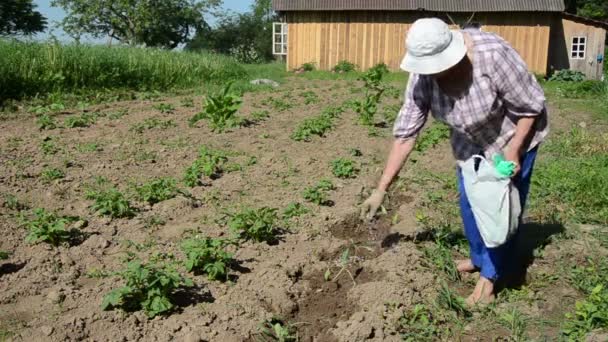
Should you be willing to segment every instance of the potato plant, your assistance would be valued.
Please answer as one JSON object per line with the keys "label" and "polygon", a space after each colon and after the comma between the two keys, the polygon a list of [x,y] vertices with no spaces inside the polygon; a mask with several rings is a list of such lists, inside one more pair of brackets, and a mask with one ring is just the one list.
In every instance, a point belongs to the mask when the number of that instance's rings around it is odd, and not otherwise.
{"label": "potato plant", "polygon": [[53,117],[52,117],[48,114],[43,114],[38,117],[38,118],[36,122],[40,130],[51,130],[57,128],[57,124]]}
{"label": "potato plant", "polygon": [[103,189],[89,189],[86,193],[86,199],[95,201],[90,208],[99,215],[108,216],[112,218],[129,218],[135,216],[135,210],[131,205],[128,199],[119,191],[113,187]]}
{"label": "potato plant", "polygon": [[356,178],[359,169],[355,166],[355,162],[352,160],[344,158],[339,158],[331,161],[331,166],[332,172],[336,177],[344,179],[352,178]]}
{"label": "potato plant", "polygon": [[166,129],[177,126],[173,120],[162,120],[158,118],[148,118],[143,121],[132,126],[129,130],[136,133],[140,134],[147,130],[150,130],[155,128]]}
{"label": "potato plant", "polygon": [[65,127],[70,128],[85,128],[90,126],[96,122],[96,118],[94,115],[87,113],[83,113],[80,115],[67,117],[64,122]]}
{"label": "potato plant", "polygon": [[146,202],[151,205],[176,197],[179,191],[177,187],[175,179],[169,177],[165,178],[157,178],[135,188],[139,200]]}
{"label": "potato plant", "polygon": [[174,112],[175,111],[175,107],[171,104],[167,103],[159,103],[161,104],[154,105],[153,108],[159,111],[164,114],[170,114]]}
{"label": "potato plant", "polygon": [[379,64],[371,68],[360,77],[359,80],[363,81],[365,86],[365,97],[363,101],[358,100],[353,102],[355,113],[356,111],[359,117],[358,120],[359,124],[366,126],[373,126],[378,104],[385,90],[385,86],[382,82],[384,75],[388,73],[388,67],[384,64]]}
{"label": "potato plant", "polygon": [[235,243],[226,239],[214,238],[207,238],[196,237],[182,241],[181,248],[186,256],[185,267],[188,272],[201,272],[206,274],[210,280],[215,280],[226,281],[229,267],[233,261],[233,254],[226,251],[226,247]]}
{"label": "potato plant", "polygon": [[189,126],[194,127],[197,122],[203,119],[208,120],[212,131],[214,132],[223,133],[227,128],[231,128],[239,126],[243,120],[236,115],[242,103],[242,98],[238,95],[231,92],[232,83],[228,83],[221,92],[210,96],[205,101],[203,111],[193,116],[189,121]]}
{"label": "potato plant", "polygon": [[317,185],[308,188],[304,190],[303,196],[306,201],[314,203],[318,205],[326,206],[331,205],[331,201],[328,198],[328,192],[335,189],[335,187],[331,181],[327,180],[321,180]]}
{"label": "potato plant", "polygon": [[171,300],[171,296],[179,287],[189,287],[193,286],[192,280],[184,277],[180,274],[172,264],[166,263],[146,263],[138,260],[128,262],[125,270],[115,273],[118,276],[125,282],[125,286],[117,288],[108,293],[104,298],[101,306],[103,310],[109,310],[117,308],[129,312],[143,310],[150,318],[170,312],[176,306]]}
{"label": "potato plant", "polygon": [[34,217],[31,219],[26,219],[24,224],[29,231],[26,242],[37,244],[43,242],[48,243],[54,246],[57,246],[70,240],[71,234],[67,227],[71,223],[77,220],[78,218],[58,216],[56,213],[50,212],[42,208],[38,208],[34,210]]}
{"label": "potato plant", "polygon": [[65,177],[65,175],[63,171],[59,169],[53,168],[46,168],[41,172],[40,176],[43,182],[45,183],[49,183],[53,181],[54,180],[60,179]]}
{"label": "potato plant", "polygon": [[282,215],[284,219],[289,219],[303,215],[311,211],[300,203],[294,202],[292,202],[284,209]]}
{"label": "potato plant", "polygon": [[313,135],[323,137],[327,131],[333,129],[334,125],[334,119],[338,118],[343,113],[344,109],[341,107],[328,107],[318,116],[306,119],[300,124],[298,126],[292,134],[291,138],[296,141],[310,141]]}
{"label": "potato plant", "polygon": [[204,176],[210,178],[219,176],[224,170],[224,166],[228,160],[226,152],[216,150],[212,150],[204,146],[200,148],[198,159],[194,161],[192,165],[186,169],[184,177],[184,183],[191,188],[201,184],[201,177]]}
{"label": "potato plant", "polygon": [[238,213],[231,216],[228,221],[228,225],[232,232],[236,234],[237,238],[243,240],[252,240],[258,242],[275,242],[279,233],[279,230],[275,223],[278,220],[277,209],[273,208],[263,207],[258,209],[245,209]]}
{"label": "potato plant", "polygon": [[48,155],[53,155],[59,152],[60,150],[56,145],[56,140],[52,137],[45,137],[41,143],[40,146],[43,153],[43,154]]}

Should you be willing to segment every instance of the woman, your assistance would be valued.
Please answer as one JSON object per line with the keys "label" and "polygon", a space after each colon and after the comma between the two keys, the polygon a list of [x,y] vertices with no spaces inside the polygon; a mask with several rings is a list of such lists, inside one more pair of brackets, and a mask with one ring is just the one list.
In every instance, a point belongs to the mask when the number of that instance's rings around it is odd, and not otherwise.
{"label": "woman", "polygon": [[[371,220],[383,202],[387,189],[400,170],[414,146],[416,138],[426,121],[429,112],[438,120],[450,126],[452,151],[457,161],[465,161],[475,154],[481,154],[489,158],[498,153],[504,153],[505,159],[516,164],[515,174],[512,179],[520,194],[522,209],[525,204],[537,148],[548,132],[544,93],[533,75],[529,73],[525,63],[514,49],[505,41],[496,35],[476,30],[450,30],[447,24],[436,18],[416,20],[408,33],[406,55],[400,67],[410,73],[404,104],[395,123],[394,130],[395,139],[383,174],[376,189],[363,205],[362,214]],[[494,299],[494,284],[505,272],[508,260],[514,256],[514,239],[498,248],[487,248],[481,238],[463,186],[461,171],[458,167],[457,173],[460,196],[460,206],[465,234],[469,242],[471,259],[457,263],[457,269],[461,272],[480,272],[479,280],[472,294],[466,299],[472,305],[480,302],[487,303]]]}

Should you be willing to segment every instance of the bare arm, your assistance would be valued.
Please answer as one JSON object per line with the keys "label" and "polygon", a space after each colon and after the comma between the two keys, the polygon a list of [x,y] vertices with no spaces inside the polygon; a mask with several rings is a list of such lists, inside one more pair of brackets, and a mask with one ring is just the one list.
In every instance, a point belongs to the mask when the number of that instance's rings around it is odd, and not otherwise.
{"label": "bare arm", "polygon": [[412,138],[410,139],[395,139],[393,144],[383,173],[377,188],[379,191],[386,192],[392,182],[401,169],[415,145],[416,138]]}

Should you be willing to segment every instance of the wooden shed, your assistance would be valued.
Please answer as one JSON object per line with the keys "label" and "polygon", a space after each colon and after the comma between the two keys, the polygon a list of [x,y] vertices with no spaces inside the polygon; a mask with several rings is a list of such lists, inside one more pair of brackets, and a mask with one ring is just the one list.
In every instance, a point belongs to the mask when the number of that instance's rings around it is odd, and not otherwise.
{"label": "wooden shed", "polygon": [[[589,78],[600,78],[602,73],[599,60],[604,51],[605,24],[563,14],[564,0],[273,0],[273,9],[279,13],[282,22],[275,25],[274,48],[276,54],[286,55],[288,71],[295,69],[306,63],[314,63],[318,69],[328,70],[334,67],[339,61],[348,60],[364,70],[378,63],[386,63],[392,70],[397,70],[405,53],[405,35],[412,23],[419,18],[432,16],[441,18],[449,23],[478,27],[482,30],[497,33],[511,43],[526,61],[533,72],[543,74],[559,69],[570,68],[585,72]],[[579,56],[579,49],[583,49],[583,57]],[[595,57],[595,62],[591,62],[591,56]]]}

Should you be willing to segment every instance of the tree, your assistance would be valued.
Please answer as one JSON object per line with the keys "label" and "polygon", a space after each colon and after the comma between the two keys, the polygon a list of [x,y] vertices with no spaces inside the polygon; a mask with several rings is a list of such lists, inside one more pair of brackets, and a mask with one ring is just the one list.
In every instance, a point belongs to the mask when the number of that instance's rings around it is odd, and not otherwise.
{"label": "tree", "polygon": [[598,20],[604,21],[608,21],[608,1],[604,0],[566,0],[566,11],[575,14],[585,17]]}
{"label": "tree", "polygon": [[52,5],[63,7],[67,14],[62,23],[64,30],[69,34],[76,38],[84,34],[90,34],[97,38],[107,36],[131,45],[143,45],[155,47],[174,48],[180,44],[188,41],[194,32],[208,27],[204,19],[204,13],[220,5],[222,0],[206,0],[202,1],[192,0],[53,0]]}
{"label": "tree", "polygon": [[266,61],[272,59],[272,23],[276,18],[276,14],[272,11],[271,4],[271,0],[256,0],[252,6],[250,12],[241,14],[225,14],[221,16],[216,27],[212,29],[204,30],[199,31],[193,40],[187,44],[186,50],[210,50],[219,53],[232,55],[242,62],[249,63],[256,63]]}
{"label": "tree", "polygon": [[0,0],[0,35],[7,35],[22,34],[27,35],[43,31],[46,27],[47,22],[40,12],[35,11],[36,5],[30,0]]}

